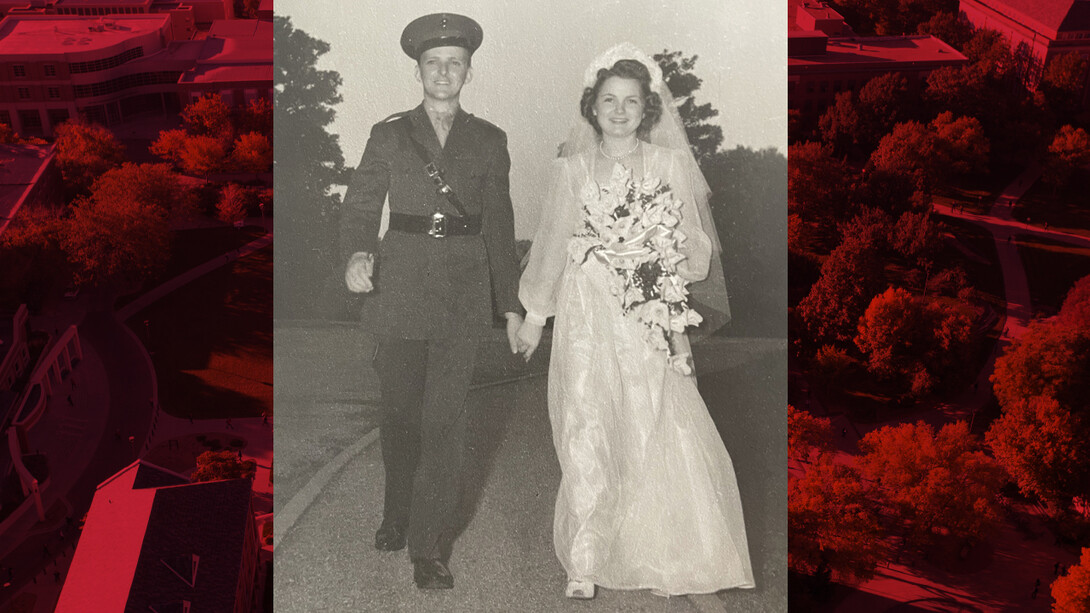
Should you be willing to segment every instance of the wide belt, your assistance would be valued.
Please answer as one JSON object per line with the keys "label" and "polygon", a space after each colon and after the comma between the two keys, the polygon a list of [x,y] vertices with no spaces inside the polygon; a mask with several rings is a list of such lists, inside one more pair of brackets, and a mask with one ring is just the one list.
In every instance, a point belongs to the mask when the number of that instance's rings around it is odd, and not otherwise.
{"label": "wide belt", "polygon": [[443,238],[449,236],[457,236],[478,235],[481,230],[481,216],[469,216],[465,217],[446,215],[438,212],[430,216],[423,216],[394,213],[390,212],[389,229],[402,232],[420,234],[425,234],[434,238]]}

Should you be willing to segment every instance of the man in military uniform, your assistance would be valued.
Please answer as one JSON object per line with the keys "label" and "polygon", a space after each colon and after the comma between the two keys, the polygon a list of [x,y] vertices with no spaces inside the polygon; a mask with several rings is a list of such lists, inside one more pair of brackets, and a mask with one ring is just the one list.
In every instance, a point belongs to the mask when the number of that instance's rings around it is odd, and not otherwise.
{"label": "man in military uniform", "polygon": [[[418,588],[451,588],[454,582],[446,563],[455,532],[466,432],[465,402],[479,338],[490,335],[494,312],[507,318],[507,336],[513,354],[521,319],[517,294],[518,274],[508,176],[510,163],[504,131],[460,109],[459,97],[462,86],[472,79],[471,56],[484,39],[480,25],[465,16],[444,13],[420,17],[406,26],[400,42],[404,51],[417,62],[415,74],[423,88],[424,102],[413,110],[397,114],[373,126],[367,146],[346,193],[341,228],[341,241],[349,290],[370,293],[364,302],[362,323],[378,339],[374,363],[380,382],[383,404],[380,432],[386,479],[383,521],[375,536],[375,548],[386,551],[400,550],[407,542]],[[387,195],[390,214],[388,231],[379,242],[380,215]]]}

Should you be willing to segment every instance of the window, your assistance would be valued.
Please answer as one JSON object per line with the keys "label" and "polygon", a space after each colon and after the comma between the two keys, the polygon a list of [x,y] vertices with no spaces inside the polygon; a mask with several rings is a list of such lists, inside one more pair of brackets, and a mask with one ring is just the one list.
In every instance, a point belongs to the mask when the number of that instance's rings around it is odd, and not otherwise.
{"label": "window", "polygon": [[13,72],[15,77],[26,77],[26,69],[25,65],[13,65]]}
{"label": "window", "polygon": [[43,68],[44,68],[44,72],[45,76],[56,76],[56,66],[52,64],[45,64]]}
{"label": "window", "polygon": [[60,99],[60,87],[47,87],[48,97],[51,99]]}
{"label": "window", "polygon": [[115,67],[132,60],[139,58],[143,56],[143,51],[142,47],[136,47],[111,57],[99,60],[83,62],[73,62],[70,66],[70,72],[76,74],[92,72],[104,70]]}
{"label": "window", "polygon": [[18,111],[20,121],[24,130],[40,130],[42,126],[41,116],[37,110],[22,110]]}
{"label": "window", "polygon": [[22,87],[17,88],[18,98],[21,99],[30,99],[30,92],[29,88]]}
{"label": "window", "polygon": [[48,109],[47,114],[50,125],[55,128],[55,127],[69,119],[69,113],[67,109]]}

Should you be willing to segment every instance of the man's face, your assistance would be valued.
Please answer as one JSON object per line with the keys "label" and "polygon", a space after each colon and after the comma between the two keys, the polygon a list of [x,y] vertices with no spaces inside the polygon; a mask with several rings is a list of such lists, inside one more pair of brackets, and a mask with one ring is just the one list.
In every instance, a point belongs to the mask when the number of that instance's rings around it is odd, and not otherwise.
{"label": "man's face", "polygon": [[435,100],[450,100],[457,99],[463,85],[471,81],[470,52],[463,47],[451,46],[429,48],[420,56],[416,70],[416,79],[422,83],[425,97]]}

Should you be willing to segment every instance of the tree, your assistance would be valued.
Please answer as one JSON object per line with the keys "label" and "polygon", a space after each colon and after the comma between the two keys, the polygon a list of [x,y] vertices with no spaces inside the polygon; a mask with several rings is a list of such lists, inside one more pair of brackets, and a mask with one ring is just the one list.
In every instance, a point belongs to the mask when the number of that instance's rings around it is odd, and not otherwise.
{"label": "tree", "polygon": [[1053,613],[1084,613],[1090,610],[1090,547],[1083,547],[1079,564],[1070,567],[1066,575],[1059,577],[1052,583],[1051,592],[1054,600]]}
{"label": "tree", "polygon": [[1078,169],[1090,164],[1090,135],[1083,128],[1075,128],[1070,125],[1064,125],[1056,134],[1048,149],[1042,178],[1055,188],[1068,185]]}
{"label": "tree", "polygon": [[149,151],[162,159],[170,161],[180,166],[182,161],[182,154],[185,148],[188,137],[187,133],[183,129],[161,130],[158,137],[149,147]]}
{"label": "tree", "polygon": [[863,138],[862,122],[859,111],[851,91],[837,92],[833,104],[826,109],[818,120],[818,127],[821,134],[822,143],[837,153],[846,154],[856,151]]}
{"label": "tree", "polygon": [[946,173],[964,175],[986,171],[990,146],[979,121],[975,117],[963,116],[955,119],[952,113],[948,111],[939,114],[929,125],[936,138],[940,156],[936,161],[948,170],[940,175],[945,177]]}
{"label": "tree", "polygon": [[85,193],[97,177],[124,162],[123,147],[117,140],[113,133],[104,127],[81,119],[65,121],[56,127],[56,162],[66,186],[70,194]]}
{"label": "tree", "polygon": [[946,424],[936,433],[932,426],[922,422],[883,427],[865,435],[858,444],[862,453],[857,462],[863,476],[881,485],[881,495],[898,513],[921,543],[933,540],[938,529],[946,529],[953,537],[968,540],[980,539],[998,521],[1000,512],[996,498],[1004,477],[1001,469],[984,453],[964,422]]}
{"label": "tree", "polygon": [[938,301],[915,296],[900,288],[890,288],[872,300],[859,321],[855,344],[868,357],[868,370],[876,376],[901,383],[905,393],[913,397],[919,397],[931,392],[935,386],[952,381],[962,374],[971,352],[973,316],[964,308],[955,308],[947,300]]}
{"label": "tree", "polygon": [[155,205],[131,197],[115,201],[101,201],[91,198],[77,200],[73,208],[73,212],[62,238],[62,246],[75,271],[77,280],[82,283],[94,283],[101,286],[113,285],[126,289],[134,289],[161,269],[169,259],[170,235],[166,211]]}
{"label": "tree", "polygon": [[793,405],[788,405],[788,449],[791,456],[804,461],[809,461],[813,455],[831,452],[833,448],[831,425],[829,418],[819,418],[812,416],[809,412],[796,409]]}
{"label": "tree", "polygon": [[884,284],[883,269],[878,256],[888,234],[888,219],[879,212],[870,211],[856,217],[846,228],[843,241],[822,264],[820,277],[799,305],[798,310],[806,325],[811,340],[821,344],[849,341],[854,335],[857,322],[873,296],[879,292]]}
{"label": "tree", "polygon": [[908,260],[918,265],[933,261],[942,245],[941,237],[938,231],[938,225],[933,221],[928,211],[904,211],[892,228],[889,243],[900,254]]}
{"label": "tree", "polygon": [[197,459],[197,467],[190,477],[193,482],[204,482],[229,479],[252,478],[255,473],[256,465],[253,460],[241,461],[234,451],[226,450],[222,451],[204,451]]}
{"label": "tree", "polygon": [[103,174],[94,184],[90,196],[77,201],[63,231],[61,243],[80,283],[113,284],[127,289],[137,287],[164,267],[170,256],[170,219],[187,217],[192,214],[194,206],[190,191],[182,186],[177,176],[164,164],[126,164]]}
{"label": "tree", "polygon": [[1090,409],[1090,363],[1085,358],[1090,352],[1090,330],[1085,326],[1070,326],[1061,319],[1057,321],[1046,320],[1033,323],[1019,339],[1007,347],[1006,352],[997,358],[991,380],[996,397],[1001,407],[1010,406],[1024,399],[1036,396],[1046,396],[1058,400],[1060,404],[1082,414]]}
{"label": "tree", "polygon": [[222,221],[229,223],[234,223],[243,220],[246,215],[246,206],[247,198],[246,189],[239,185],[234,183],[229,183],[222,188],[221,194],[221,198],[217,205],[217,217]]}
{"label": "tree", "polygon": [[951,112],[943,112],[927,125],[912,121],[897,124],[887,136],[883,137],[868,162],[868,167],[876,172],[912,176],[918,189],[929,192],[940,182],[955,174],[968,174],[984,170],[988,157],[989,144],[978,121],[971,117],[954,118]]}
{"label": "tree", "polygon": [[260,173],[269,172],[273,164],[273,150],[268,138],[262,134],[255,132],[241,134],[235,142],[232,157],[237,169],[243,172]]}
{"label": "tree", "polygon": [[1090,326],[1090,275],[1079,279],[1068,292],[1061,306],[1057,319],[1061,325],[1074,326]]}
{"label": "tree", "polygon": [[680,51],[665,50],[661,53],[655,54],[652,58],[662,67],[663,79],[678,105],[677,109],[682,119],[690,145],[701,169],[718,150],[723,140],[722,128],[708,122],[719,114],[709,103],[697,104],[694,94],[703,82],[692,71],[699,56],[684,57]]}
{"label": "tree", "polygon": [[172,219],[185,219],[195,215],[195,203],[192,192],[182,184],[180,177],[165,164],[140,164],[126,163],[105,173],[94,182],[91,198],[99,203],[110,203],[130,199],[138,200],[145,204],[157,207],[165,212]]}
{"label": "tree", "polygon": [[239,132],[256,132],[271,139],[273,135],[273,110],[271,100],[265,97],[259,97],[254,99],[240,111],[239,124]]}
{"label": "tree", "polygon": [[921,34],[929,34],[958,49],[963,49],[973,34],[972,27],[965,21],[959,18],[956,12],[944,12],[935,13],[929,20],[919,24],[916,31]]}
{"label": "tree", "polygon": [[1085,469],[1090,463],[1090,441],[1086,437],[1090,430],[1081,418],[1052,398],[1045,396],[1035,396],[1004,405],[1002,414],[987,431],[986,438],[997,460],[1015,480],[1022,492],[1061,507],[1066,507],[1076,494],[1090,492],[1090,477]]}
{"label": "tree", "polygon": [[1046,66],[1039,87],[1051,109],[1062,118],[1069,120],[1080,110],[1082,95],[1085,88],[1087,70],[1090,62],[1078,53],[1069,52],[1059,54],[1050,60]]}
{"label": "tree", "polygon": [[326,130],[335,117],[334,106],[342,100],[338,90],[342,80],[336,72],[316,69],[318,59],[330,49],[329,45],[293,27],[289,18],[274,16],[274,112],[276,127],[274,166],[277,194],[279,222],[291,230],[278,237],[278,252],[289,256],[278,260],[274,273],[276,286],[292,290],[274,292],[278,317],[315,317],[320,308],[316,301],[327,281],[332,284],[341,269],[334,230],[340,200],[333,187],[344,182],[344,159],[336,136]]}
{"label": "tree", "polygon": [[838,581],[859,582],[873,577],[878,563],[884,557],[885,549],[881,540],[882,532],[872,494],[853,468],[833,462],[828,456],[810,465],[803,477],[790,477],[788,502],[789,566],[794,571],[806,574],[820,574],[821,569],[827,569]]}
{"label": "tree", "polygon": [[41,206],[23,207],[0,236],[0,297],[0,308],[13,307],[25,302],[32,311],[37,311],[53,289],[70,281],[70,274],[64,254],[60,247],[60,239],[64,225],[61,207]]}
{"label": "tree", "polygon": [[186,137],[183,147],[179,154],[179,162],[182,169],[187,173],[198,175],[205,175],[225,170],[227,155],[227,148],[221,139],[203,135],[197,136],[191,135]]}
{"label": "tree", "polygon": [[232,110],[218,94],[207,94],[185,107],[182,112],[182,118],[188,134],[196,136],[206,136],[222,140],[226,143],[230,143],[234,137],[234,124],[232,120]]}
{"label": "tree", "polygon": [[815,141],[789,145],[788,186],[788,212],[800,215],[806,222],[815,223],[825,219],[830,226],[842,220],[849,211],[851,203],[846,196],[844,187],[852,182],[854,177],[848,165],[832,156],[830,148]]}

